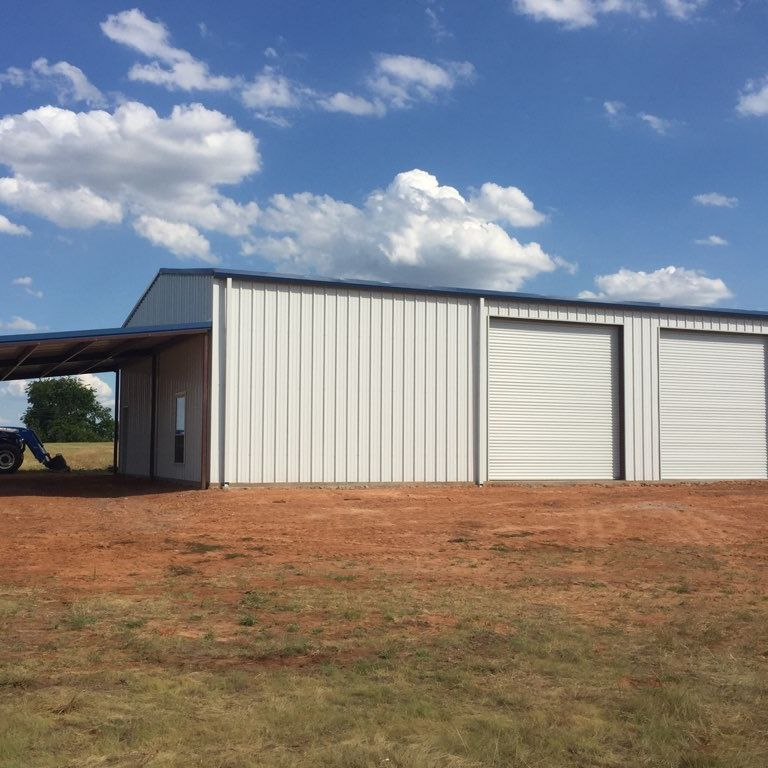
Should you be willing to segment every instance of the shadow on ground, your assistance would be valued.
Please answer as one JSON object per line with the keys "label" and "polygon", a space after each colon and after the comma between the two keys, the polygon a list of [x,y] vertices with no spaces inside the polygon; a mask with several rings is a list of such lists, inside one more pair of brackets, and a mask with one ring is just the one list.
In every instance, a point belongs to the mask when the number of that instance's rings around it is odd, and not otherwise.
{"label": "shadow on ground", "polygon": [[57,496],[71,498],[75,497],[92,498],[110,498],[152,495],[164,493],[176,493],[183,490],[189,490],[190,486],[163,480],[149,481],[144,479],[120,477],[103,471],[62,473],[42,472],[27,472],[10,475],[0,476],[0,498],[4,497]]}

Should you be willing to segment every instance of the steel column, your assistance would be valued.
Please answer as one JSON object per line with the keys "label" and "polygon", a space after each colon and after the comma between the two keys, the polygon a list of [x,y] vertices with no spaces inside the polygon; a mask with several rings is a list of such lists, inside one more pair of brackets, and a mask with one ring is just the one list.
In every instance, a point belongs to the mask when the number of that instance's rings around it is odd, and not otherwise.
{"label": "steel column", "polygon": [[114,418],[113,454],[113,474],[118,474],[118,447],[120,436],[119,424],[120,414],[120,384],[121,372],[119,368],[115,373],[115,395]]}
{"label": "steel column", "polygon": [[205,334],[203,338],[203,361],[202,369],[203,373],[202,406],[201,462],[200,477],[201,489],[206,490],[210,485],[210,434],[211,400],[210,396],[212,367],[210,334]]}
{"label": "steel column", "polygon": [[150,479],[154,480],[156,476],[156,462],[155,458],[156,446],[157,418],[157,370],[158,362],[157,355],[153,353],[151,365],[150,398],[150,441],[149,462],[150,460],[149,475]]}

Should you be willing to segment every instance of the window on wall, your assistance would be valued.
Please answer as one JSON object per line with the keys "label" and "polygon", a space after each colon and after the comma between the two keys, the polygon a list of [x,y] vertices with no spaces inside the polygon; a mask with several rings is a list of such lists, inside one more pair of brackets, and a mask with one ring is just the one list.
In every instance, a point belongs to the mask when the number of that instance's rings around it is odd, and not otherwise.
{"label": "window on wall", "polygon": [[185,393],[180,393],[175,396],[175,422],[174,445],[174,462],[178,464],[184,463],[185,457],[185,433],[186,411],[186,397]]}

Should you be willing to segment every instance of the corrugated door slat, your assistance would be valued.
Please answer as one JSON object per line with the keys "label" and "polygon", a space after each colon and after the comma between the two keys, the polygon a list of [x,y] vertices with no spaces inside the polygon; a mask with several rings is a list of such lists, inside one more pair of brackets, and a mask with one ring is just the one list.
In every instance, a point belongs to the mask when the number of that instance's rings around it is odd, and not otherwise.
{"label": "corrugated door slat", "polygon": [[616,327],[493,319],[490,323],[488,393],[489,421],[489,476],[491,480],[536,479],[615,479],[620,473],[619,434],[619,410],[618,331]]}
{"label": "corrugated door slat", "polygon": [[660,342],[660,405],[661,471],[663,479],[753,479],[768,477],[768,441],[766,431],[766,341],[758,336],[662,331]]}

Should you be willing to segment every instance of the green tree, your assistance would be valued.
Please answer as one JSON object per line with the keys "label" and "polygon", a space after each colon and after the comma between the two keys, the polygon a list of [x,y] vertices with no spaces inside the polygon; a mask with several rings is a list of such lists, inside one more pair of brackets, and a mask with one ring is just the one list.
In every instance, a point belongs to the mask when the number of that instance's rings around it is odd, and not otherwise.
{"label": "green tree", "polygon": [[113,438],[114,422],[111,411],[97,402],[95,390],[75,378],[62,377],[32,381],[26,387],[28,406],[23,416],[24,423],[28,428],[33,429],[44,442],[93,442],[108,441]]}

